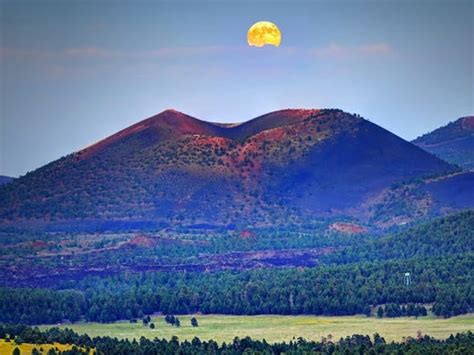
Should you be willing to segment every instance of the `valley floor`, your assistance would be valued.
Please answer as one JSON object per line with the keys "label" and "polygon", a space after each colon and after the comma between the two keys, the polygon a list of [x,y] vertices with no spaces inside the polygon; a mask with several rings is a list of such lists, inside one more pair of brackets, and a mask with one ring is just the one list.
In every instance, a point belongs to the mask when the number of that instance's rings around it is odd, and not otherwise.
{"label": "valley floor", "polygon": [[[191,340],[195,337],[205,340],[213,339],[218,342],[229,342],[235,337],[241,338],[249,336],[256,340],[265,338],[268,342],[287,341],[300,337],[307,339],[320,341],[322,337],[327,337],[330,333],[334,340],[354,334],[372,335],[377,332],[388,341],[400,341],[404,337],[417,337],[417,331],[438,338],[446,338],[458,332],[474,331],[474,314],[460,316],[444,319],[432,317],[421,317],[417,319],[413,317],[391,318],[368,318],[364,316],[346,316],[334,317],[266,315],[252,316],[206,315],[196,315],[200,327],[192,327],[190,323],[191,316],[178,316],[181,322],[181,327],[177,328],[166,323],[163,316],[152,317],[152,321],[155,325],[155,330],[145,326],[140,322],[132,323],[125,321],[105,324],[97,323],[86,323],[62,324],[59,328],[70,328],[79,334],[88,333],[91,337],[98,336],[108,336],[120,338],[138,339],[142,336],[149,338],[164,338],[169,339],[173,336],[178,336],[180,340]],[[44,329],[52,326],[40,326]]]}

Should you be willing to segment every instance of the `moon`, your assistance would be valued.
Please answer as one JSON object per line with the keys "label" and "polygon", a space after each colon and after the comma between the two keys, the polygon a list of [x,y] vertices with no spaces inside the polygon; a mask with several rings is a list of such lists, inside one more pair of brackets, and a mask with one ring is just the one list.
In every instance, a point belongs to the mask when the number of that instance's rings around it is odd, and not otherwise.
{"label": "moon", "polygon": [[262,47],[266,45],[272,45],[276,47],[280,46],[281,40],[281,31],[274,23],[266,21],[261,21],[254,24],[250,27],[248,31],[247,38],[249,46]]}

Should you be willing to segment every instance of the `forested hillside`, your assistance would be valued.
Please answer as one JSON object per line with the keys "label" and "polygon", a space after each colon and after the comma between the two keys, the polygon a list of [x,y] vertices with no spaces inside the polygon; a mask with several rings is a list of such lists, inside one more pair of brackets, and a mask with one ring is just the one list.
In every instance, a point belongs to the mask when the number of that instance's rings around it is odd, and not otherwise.
{"label": "forested hillside", "polygon": [[[105,322],[121,319],[139,318],[155,312],[181,314],[194,312],[236,314],[306,314],[337,315],[370,314],[373,306],[391,304],[397,307],[432,304],[432,312],[445,317],[473,311],[474,260],[471,239],[474,212],[468,211],[444,218],[409,229],[403,232],[376,240],[369,239],[360,246],[353,246],[322,257],[319,266],[309,268],[257,269],[244,271],[192,272],[161,272],[119,273],[113,276],[89,277],[72,281],[58,281],[53,289],[2,288],[0,292],[0,320],[4,322],[21,323],[51,323],[66,319],[73,321],[81,319]],[[404,275],[407,271],[411,274],[410,285],[405,284]]]}
{"label": "forested hillside", "polygon": [[[123,319],[139,318],[155,312],[182,314],[198,312],[232,314],[308,314],[333,315],[370,314],[370,306],[391,303],[399,305],[434,303],[433,310],[437,315],[450,316],[470,312],[474,303],[472,297],[472,287],[474,280],[472,273],[473,261],[472,255],[456,257],[417,259],[302,269],[258,270],[239,272],[195,273],[159,273],[125,274],[103,278],[87,278],[77,283],[63,284],[65,288],[75,288],[67,291],[48,289],[0,289],[0,299],[1,321],[17,323],[52,323],[65,319],[76,321],[83,316],[86,320],[108,322]],[[413,277],[410,287],[405,286],[404,275],[408,270]]]}
{"label": "forested hillside", "polygon": [[331,253],[322,257],[325,262],[346,263],[373,260],[402,259],[416,257],[435,257],[439,256],[474,252],[474,210],[468,210],[463,212],[434,220],[408,229],[395,235],[390,235],[358,245],[346,248],[334,253]]}
{"label": "forested hillside", "polygon": [[[88,320],[106,322],[121,319],[130,319],[157,312],[182,314],[192,312],[238,314],[260,314],[264,313],[291,314],[323,314],[327,315],[370,314],[370,306],[390,303],[401,305],[434,303],[433,312],[438,315],[449,316],[471,312],[473,307],[472,288],[474,281],[472,273],[473,254],[461,256],[364,263],[336,266],[323,266],[305,269],[255,270],[240,272],[192,273],[159,273],[125,274],[102,278],[87,278],[79,282],[65,283],[60,287],[67,290],[49,289],[21,289],[3,288],[0,292],[1,321],[17,323],[51,323],[66,319],[74,321],[84,318]],[[404,273],[409,271],[413,278],[409,286],[405,286]]]}

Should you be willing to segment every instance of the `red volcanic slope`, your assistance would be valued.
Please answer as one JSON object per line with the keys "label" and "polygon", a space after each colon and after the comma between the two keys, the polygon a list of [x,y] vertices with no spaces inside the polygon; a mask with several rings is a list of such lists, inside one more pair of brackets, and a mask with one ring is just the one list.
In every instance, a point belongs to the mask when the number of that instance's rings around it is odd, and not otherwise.
{"label": "red volcanic slope", "polygon": [[297,123],[316,115],[321,112],[320,110],[314,109],[285,109],[266,114],[246,122],[237,125],[233,125],[227,129],[232,132],[230,137],[236,139],[244,139],[266,130],[269,130],[275,128]]}
{"label": "red volcanic slope", "polygon": [[212,135],[218,135],[222,128],[208,122],[203,121],[172,109],[168,109],[158,114],[141,121],[114,134],[86,148],[79,152],[85,156],[91,155],[127,138],[147,131],[156,135],[156,138],[167,138],[189,134]]}
{"label": "red volcanic slope", "polygon": [[469,116],[459,119],[461,120],[461,124],[463,128],[467,130],[471,130],[474,131],[474,116]]}
{"label": "red volcanic slope", "polygon": [[186,135],[200,135],[227,138],[238,140],[245,139],[260,132],[274,128],[296,123],[318,113],[321,110],[309,109],[288,109],[272,112],[243,123],[235,124],[227,124],[206,122],[172,109],[168,109],[158,114],[141,121],[110,136],[82,150],[78,153],[82,158],[90,156],[130,137],[146,132],[151,133],[158,140],[166,140],[174,137]]}
{"label": "red volcanic slope", "polygon": [[347,233],[352,234],[366,233],[368,229],[364,227],[353,223],[341,222],[334,222],[330,227],[330,228],[339,232]]}
{"label": "red volcanic slope", "polygon": [[132,239],[128,241],[128,244],[131,245],[149,248],[153,247],[158,243],[154,239],[147,236],[143,234],[136,234]]}

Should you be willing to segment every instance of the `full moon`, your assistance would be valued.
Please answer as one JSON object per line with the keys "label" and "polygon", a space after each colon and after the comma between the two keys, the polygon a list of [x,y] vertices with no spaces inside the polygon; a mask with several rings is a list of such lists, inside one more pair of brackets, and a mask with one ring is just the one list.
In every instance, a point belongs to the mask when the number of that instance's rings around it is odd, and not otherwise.
{"label": "full moon", "polygon": [[273,23],[266,21],[261,21],[254,24],[249,28],[247,36],[248,43],[250,46],[261,47],[268,45],[272,45],[276,47],[280,46],[281,40],[281,33],[278,27]]}

